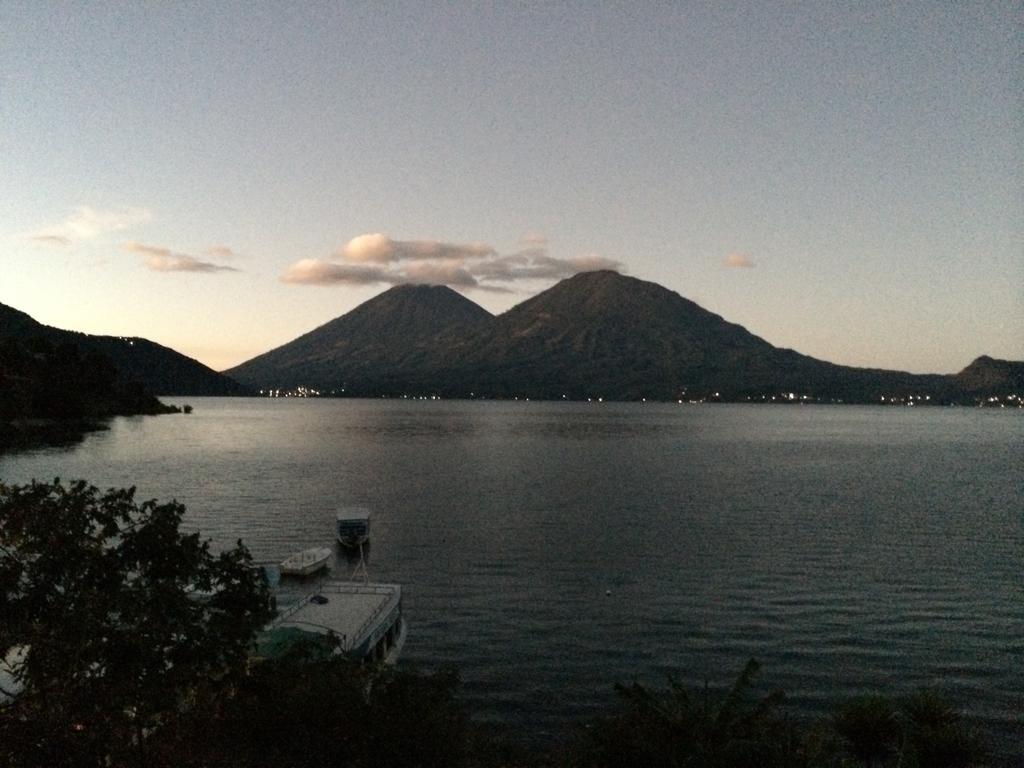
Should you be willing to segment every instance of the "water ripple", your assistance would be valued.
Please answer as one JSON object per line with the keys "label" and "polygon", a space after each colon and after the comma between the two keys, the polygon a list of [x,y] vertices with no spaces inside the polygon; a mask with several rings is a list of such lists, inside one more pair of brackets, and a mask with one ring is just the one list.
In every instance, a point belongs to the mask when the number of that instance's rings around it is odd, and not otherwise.
{"label": "water ripple", "polygon": [[[1024,611],[1020,579],[1024,569],[1024,519],[1019,472],[1024,418],[965,409],[679,407],[654,405],[239,400],[194,399],[192,416],[120,420],[76,447],[0,457],[0,480],[82,476],[103,487],[138,485],[140,498],[178,498],[189,507],[186,524],[225,547],[242,537],[260,560],[331,540],[334,510],[341,504],[367,504],[376,512],[369,561],[374,578],[403,582],[410,632],[404,659],[428,668],[455,664],[464,678],[463,694],[481,718],[545,736],[612,703],[615,681],[662,682],[669,673],[690,684],[725,683],[753,656],[763,663],[764,688],[784,688],[797,716],[818,717],[844,697],[871,691],[906,692],[922,686],[941,687],[996,736],[1002,755],[1017,756],[1024,737]],[[354,565],[338,552],[335,570],[345,573]]]}

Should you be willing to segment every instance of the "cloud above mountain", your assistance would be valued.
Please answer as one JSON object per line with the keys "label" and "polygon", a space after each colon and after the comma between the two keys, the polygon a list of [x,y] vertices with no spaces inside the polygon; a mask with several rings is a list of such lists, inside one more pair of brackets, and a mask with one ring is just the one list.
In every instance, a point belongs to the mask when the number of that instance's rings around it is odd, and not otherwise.
{"label": "cloud above mountain", "polygon": [[222,245],[216,245],[206,249],[205,254],[206,255],[215,259],[224,260],[230,260],[236,258],[238,254],[237,254],[229,247]]}
{"label": "cloud above mountain", "polygon": [[71,239],[65,236],[53,234],[36,234],[29,237],[32,242],[42,245],[57,247],[66,247],[71,245]]}
{"label": "cloud above mountain", "polygon": [[111,209],[97,209],[90,206],[79,206],[62,222],[29,235],[29,240],[50,245],[66,246],[77,242],[91,240],[110,233],[124,230],[149,221],[152,217],[151,211],[144,208],[126,207]]}
{"label": "cloud above mountain", "polygon": [[723,261],[724,265],[731,268],[753,268],[755,264],[747,253],[735,252],[727,255]]}
{"label": "cloud above mountain", "polygon": [[313,285],[358,285],[415,283],[445,285],[460,290],[508,292],[511,284],[522,281],[557,280],[585,271],[604,269],[622,270],[621,262],[594,255],[586,255],[570,258],[559,258],[548,255],[547,238],[537,233],[529,233],[520,240],[521,249],[511,254],[501,254],[492,246],[483,242],[455,243],[432,240],[395,240],[382,233],[370,233],[353,238],[328,259],[306,258],[292,264],[280,278],[287,283]]}
{"label": "cloud above mountain", "polygon": [[[233,267],[202,260],[187,254],[177,253],[167,248],[130,241],[123,244],[124,251],[145,256],[144,265],[153,272],[183,272],[202,273],[235,272],[240,271]],[[207,253],[215,250],[210,248]]]}
{"label": "cloud above mountain", "polygon": [[395,282],[382,267],[335,263],[330,261],[307,258],[292,264],[281,277],[282,282],[315,285],[368,285]]}
{"label": "cloud above mountain", "polygon": [[341,257],[352,262],[385,264],[413,260],[444,261],[484,258],[495,255],[495,251],[491,246],[481,243],[459,244],[428,240],[408,241],[394,240],[384,234],[374,233],[357,236],[351,240],[338,252]]}

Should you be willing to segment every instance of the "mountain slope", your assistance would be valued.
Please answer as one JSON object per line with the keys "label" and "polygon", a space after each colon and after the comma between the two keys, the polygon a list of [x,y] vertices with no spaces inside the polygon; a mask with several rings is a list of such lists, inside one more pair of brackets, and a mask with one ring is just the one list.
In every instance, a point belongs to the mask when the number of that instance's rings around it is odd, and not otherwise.
{"label": "mountain slope", "polygon": [[467,342],[466,349],[454,362],[481,390],[540,397],[553,388],[570,397],[600,396],[613,398],[672,397],[685,387],[703,382],[713,371],[736,367],[730,362],[741,357],[754,358],[768,354],[774,349],[768,343],[659,285],[606,271],[577,274],[502,314],[482,333]]}
{"label": "mountain slope", "polygon": [[1000,361],[981,362],[957,376],[925,375],[837,365],[775,346],[662,286],[609,271],[579,273],[494,318],[450,289],[404,286],[390,290],[321,327],[229,372],[256,387],[286,389],[303,386],[345,389],[346,394],[371,395],[438,394],[449,397],[527,397],[539,399],[648,399],[707,398],[728,400],[801,399],[830,402],[898,402],[925,395],[942,402],[969,402],[971,381],[985,387],[992,377],[1007,375]]}
{"label": "mountain slope", "polygon": [[465,345],[465,351],[448,364],[457,374],[446,379],[465,382],[479,391],[505,396],[631,399],[717,396],[723,399],[743,399],[789,391],[827,399],[873,400],[881,390],[944,386],[943,378],[838,366],[778,347],[659,285],[607,271],[577,274],[507,312]]}
{"label": "mountain slope", "polygon": [[431,368],[433,360],[449,345],[492,319],[488,312],[451,289],[439,286],[401,285],[392,288],[341,316],[279,347],[225,372],[240,381],[261,388],[289,388],[301,385],[375,394],[382,389],[390,389],[421,370]]}
{"label": "mountain slope", "polygon": [[39,323],[25,313],[0,303],[0,341],[11,340],[22,342],[44,341],[56,347],[73,346],[84,352],[96,352],[110,360],[124,382],[136,382],[147,392],[164,395],[235,395],[248,393],[243,386],[191,358],[149,340],[135,337],[98,336],[54,328]]}
{"label": "mountain slope", "polygon": [[980,356],[964,369],[952,377],[961,388],[970,393],[1006,396],[1008,394],[1024,395],[1024,362],[995,359],[988,356]]}
{"label": "mountain slope", "polygon": [[0,339],[7,337],[16,337],[31,333],[37,333],[43,326],[26,313],[4,304],[0,303]]}
{"label": "mountain slope", "polygon": [[192,396],[221,396],[250,394],[248,389],[229,377],[217,372],[196,360],[150,340],[136,337],[86,336],[83,345],[108,355],[122,374],[130,380],[141,382],[147,391],[163,395]]}
{"label": "mountain slope", "polygon": [[76,442],[87,431],[99,428],[102,420],[110,416],[165,413],[177,410],[161,403],[137,382],[128,380],[120,373],[110,358],[98,350],[76,342],[76,335],[43,326],[24,313],[0,304],[0,449]]}

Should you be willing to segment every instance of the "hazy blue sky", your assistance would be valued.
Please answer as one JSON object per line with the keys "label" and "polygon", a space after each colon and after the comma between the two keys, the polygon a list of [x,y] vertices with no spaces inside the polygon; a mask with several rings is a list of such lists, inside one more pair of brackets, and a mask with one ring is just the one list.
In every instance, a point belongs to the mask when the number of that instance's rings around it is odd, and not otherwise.
{"label": "hazy blue sky", "polygon": [[956,371],[981,353],[1024,360],[1024,10],[1019,2],[656,4],[227,3],[50,3],[3,0],[0,4],[0,300],[52,325],[90,332],[146,336],[222,369],[287,341],[403,280],[447,281],[492,311],[502,311],[577,269],[607,265],[668,287],[779,345],[842,363],[942,372]]}

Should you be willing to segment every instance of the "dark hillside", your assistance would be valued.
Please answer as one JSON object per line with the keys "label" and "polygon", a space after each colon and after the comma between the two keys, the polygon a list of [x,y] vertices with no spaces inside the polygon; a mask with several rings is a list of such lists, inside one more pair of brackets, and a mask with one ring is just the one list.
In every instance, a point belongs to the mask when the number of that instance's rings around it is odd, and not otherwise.
{"label": "dark hillside", "polygon": [[449,364],[454,375],[445,379],[458,392],[459,381],[479,392],[549,399],[599,397],[610,399],[644,399],[711,398],[742,401],[792,392],[814,399],[872,402],[885,393],[911,392],[922,387],[948,386],[943,378],[838,366],[774,346],[743,328],[659,285],[607,271],[578,274],[506,312],[464,345],[464,351]]}
{"label": "dark hillside", "polygon": [[394,287],[345,314],[281,346],[226,372],[244,383],[261,388],[287,388],[299,386],[339,389],[370,394],[401,379],[407,372],[430,366],[434,357],[460,337],[487,323],[492,317],[488,312],[448,287],[403,285]]}
{"label": "dark hillside", "polygon": [[941,402],[972,403],[991,386],[1019,387],[1021,364],[982,358],[956,376],[926,375],[837,365],[778,347],[661,286],[610,271],[578,273],[495,318],[447,287],[397,286],[315,330],[228,372],[254,387],[284,389],[306,386],[350,395],[389,396],[436,394],[448,397],[510,397],[630,400],[714,399],[736,401],[787,400],[860,403]]}
{"label": "dark hillside", "polygon": [[1024,397],[1024,362],[995,359],[988,356],[980,356],[964,369],[952,377],[961,388],[970,393],[1003,396],[1013,394]]}
{"label": "dark hillside", "polygon": [[8,340],[25,341],[43,340],[55,347],[73,346],[83,352],[92,351],[108,358],[125,382],[135,382],[148,392],[163,395],[233,395],[248,394],[246,388],[197,361],[171,349],[142,338],[99,336],[54,328],[37,322],[28,315],[0,303],[0,341]]}

